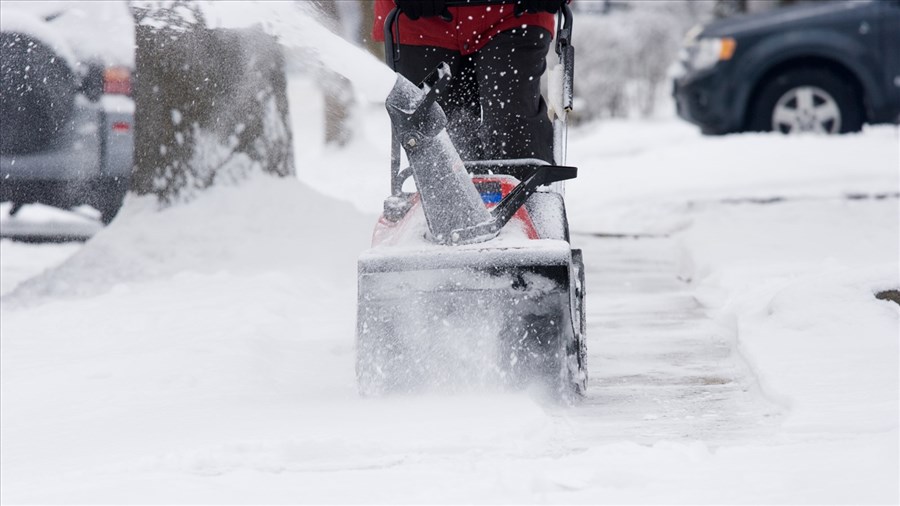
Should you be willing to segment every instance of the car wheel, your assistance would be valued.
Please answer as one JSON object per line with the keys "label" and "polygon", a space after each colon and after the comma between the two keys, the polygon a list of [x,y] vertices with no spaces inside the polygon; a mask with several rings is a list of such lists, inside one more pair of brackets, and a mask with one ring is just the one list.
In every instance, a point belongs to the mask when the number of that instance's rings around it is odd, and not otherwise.
{"label": "car wheel", "polygon": [[28,35],[15,32],[1,32],[0,37],[0,107],[0,115],[3,119],[0,140],[0,154],[9,155],[33,153],[45,149],[69,124],[73,111],[76,89],[74,74],[64,59],[54,52],[50,45]]}
{"label": "car wheel", "polygon": [[101,214],[101,222],[105,225],[110,224],[117,214],[123,203],[125,192],[121,191],[114,191],[104,196],[98,207]]}
{"label": "car wheel", "polygon": [[101,222],[105,225],[109,225],[113,220],[117,214],[121,206],[121,202],[117,205],[109,204],[100,209],[101,217]]}
{"label": "car wheel", "polygon": [[832,71],[822,68],[800,68],[784,72],[764,84],[752,106],[749,129],[753,131],[776,131],[788,134],[809,132],[827,134],[834,134],[860,131],[864,120],[864,116],[861,98],[853,85]]}

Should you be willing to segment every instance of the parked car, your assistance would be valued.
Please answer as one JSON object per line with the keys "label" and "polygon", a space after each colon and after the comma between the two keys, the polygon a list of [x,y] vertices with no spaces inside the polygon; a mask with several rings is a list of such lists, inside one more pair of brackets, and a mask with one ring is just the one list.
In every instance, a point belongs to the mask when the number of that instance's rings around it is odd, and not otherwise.
{"label": "parked car", "polygon": [[863,123],[896,123],[900,114],[900,0],[857,0],[853,1],[832,1],[790,7],[715,21],[693,31],[688,37],[673,72],[675,97],[679,116],[697,125],[708,135],[747,131],[759,131],[843,133],[861,130]]}
{"label": "parked car", "polygon": [[[37,202],[64,208],[87,204],[100,211],[102,220],[107,223],[115,216],[127,191],[133,156],[133,119],[134,105],[131,99],[131,68],[80,58],[71,43],[55,25],[62,12],[39,16],[32,12],[4,2],[0,27],[0,166],[0,200],[12,202],[12,215],[24,204]],[[83,31],[90,32],[90,26],[84,26]]]}

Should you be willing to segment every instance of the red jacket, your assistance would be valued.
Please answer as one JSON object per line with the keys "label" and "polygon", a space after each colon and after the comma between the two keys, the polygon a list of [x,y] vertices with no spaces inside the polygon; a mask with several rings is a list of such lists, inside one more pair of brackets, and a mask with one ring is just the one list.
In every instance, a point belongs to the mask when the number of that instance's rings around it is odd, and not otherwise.
{"label": "red jacket", "polygon": [[[454,17],[450,23],[438,17],[419,18],[413,22],[402,13],[398,18],[400,44],[423,46],[435,46],[459,51],[463,55],[474,53],[488,43],[493,36],[501,32],[526,26],[538,26],[546,29],[552,35],[555,29],[555,16],[549,13],[525,14],[515,18],[513,4],[502,5],[453,7],[448,8]],[[384,22],[388,14],[395,6],[393,0],[375,0],[374,5],[375,22],[373,28],[373,38],[378,41],[384,41]]]}

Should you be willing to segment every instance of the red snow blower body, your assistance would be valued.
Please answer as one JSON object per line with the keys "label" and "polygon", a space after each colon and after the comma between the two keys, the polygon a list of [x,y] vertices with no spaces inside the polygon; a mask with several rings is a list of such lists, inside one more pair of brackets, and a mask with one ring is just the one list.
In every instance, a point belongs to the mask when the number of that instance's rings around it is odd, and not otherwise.
{"label": "red snow blower body", "polygon": [[[580,250],[571,249],[561,181],[574,178],[578,169],[534,159],[462,161],[446,133],[446,118],[436,99],[453,77],[443,64],[417,87],[401,76],[386,101],[393,128],[391,191],[373,235],[372,247],[361,255],[358,262],[357,373],[359,390],[363,396],[426,390],[462,391],[485,387],[524,388],[537,383],[562,396],[583,392],[587,381],[584,308],[584,271]],[[566,6],[560,14],[556,48],[563,75],[554,125],[557,163],[564,155],[565,113],[571,109],[572,74],[571,13]],[[394,11],[385,24],[386,54],[391,67],[399,56],[393,42]],[[411,166],[400,171],[400,147],[404,149]],[[403,191],[409,177],[415,181],[415,191]]]}

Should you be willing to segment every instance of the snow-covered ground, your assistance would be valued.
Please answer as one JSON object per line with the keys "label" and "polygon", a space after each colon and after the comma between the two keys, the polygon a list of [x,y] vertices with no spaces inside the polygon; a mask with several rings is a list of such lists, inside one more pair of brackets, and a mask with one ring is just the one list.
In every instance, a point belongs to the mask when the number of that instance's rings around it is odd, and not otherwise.
{"label": "snow-covered ground", "polygon": [[898,130],[885,126],[838,138],[753,135],[706,138],[676,120],[606,123],[574,131],[568,157],[583,173],[568,186],[569,214],[587,262],[591,384],[587,399],[572,407],[548,406],[524,393],[359,399],[354,378],[355,256],[365,247],[384,191],[387,153],[377,110],[360,127],[361,136],[345,151],[306,145],[298,135],[300,182],[256,178],[240,188],[218,188],[191,205],[153,214],[141,200],[129,201],[121,217],[82,246],[3,241],[0,322],[2,381],[2,502],[265,502],[872,503],[898,502],[898,305],[874,299],[874,292],[899,286],[900,213],[898,209]]}
{"label": "snow-covered ground", "polygon": [[[388,185],[388,117],[377,104],[359,110],[354,141],[343,149],[322,146],[321,105],[308,78],[297,77],[290,88],[299,178],[285,181],[258,176],[239,187],[217,187],[189,205],[154,213],[152,202],[131,198],[112,225],[100,231],[86,209],[74,215],[29,205],[12,219],[0,208],[0,235],[94,235],[85,245],[0,241],[0,497],[2,503],[422,503],[898,503],[898,429],[900,305],[874,298],[877,291],[900,287],[900,142],[897,127],[868,128],[858,136],[789,138],[759,134],[709,138],[674,118],[589,125],[570,133],[569,162],[582,172],[567,188],[574,245],[584,249],[588,279],[589,393],[573,406],[548,405],[526,393],[484,392],[453,396],[424,395],[362,400],[356,393],[354,367],[356,257],[366,246]],[[352,73],[357,55],[343,62]]]}

